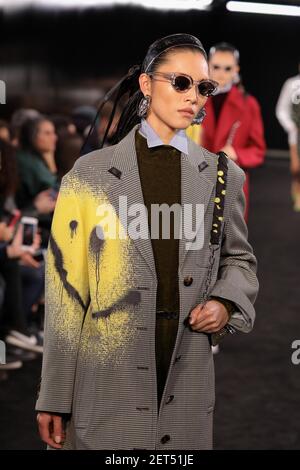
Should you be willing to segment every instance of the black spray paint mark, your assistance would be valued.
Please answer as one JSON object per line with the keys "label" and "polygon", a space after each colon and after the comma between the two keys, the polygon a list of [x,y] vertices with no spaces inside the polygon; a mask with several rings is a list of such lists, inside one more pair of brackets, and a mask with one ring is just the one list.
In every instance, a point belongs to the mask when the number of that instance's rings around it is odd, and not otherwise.
{"label": "black spray paint mark", "polygon": [[92,317],[95,318],[106,318],[114,311],[120,306],[120,307],[124,305],[124,304],[137,305],[141,300],[141,293],[138,291],[134,290],[130,291],[122,298],[115,304],[109,308],[101,311],[95,312],[92,313]]}
{"label": "black spray paint mark", "polygon": [[71,232],[71,237],[72,239],[75,234],[76,236],[77,225],[78,227],[78,222],[76,220],[72,220],[69,224],[69,225]]}
{"label": "black spray paint mark", "polygon": [[61,250],[54,239],[53,235],[50,234],[49,242],[51,250],[53,254],[54,258],[54,264],[63,286],[68,294],[72,299],[77,301],[85,311],[85,306],[83,301],[78,291],[68,282],[67,277],[68,273],[66,269],[64,268],[64,264],[63,255]]}
{"label": "black spray paint mark", "polygon": [[104,243],[103,231],[99,225],[92,230],[90,237],[89,243],[89,247],[91,254],[94,258],[96,267],[96,286],[97,284],[96,293],[96,299],[99,309],[98,294],[100,278],[100,253]]}

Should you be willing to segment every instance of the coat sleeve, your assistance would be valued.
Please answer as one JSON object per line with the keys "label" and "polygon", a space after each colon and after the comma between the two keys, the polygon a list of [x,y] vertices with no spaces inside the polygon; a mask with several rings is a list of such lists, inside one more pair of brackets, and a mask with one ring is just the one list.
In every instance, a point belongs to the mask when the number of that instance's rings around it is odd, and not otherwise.
{"label": "coat sleeve", "polygon": [[87,264],[84,219],[73,187],[74,181],[71,172],[63,178],[56,206],[53,219],[47,253],[46,266],[45,315],[44,350],[41,381],[39,394],[36,406],[37,410],[61,413],[71,413],[74,380],[78,349],[83,322],[89,301],[88,262]]}
{"label": "coat sleeve", "polygon": [[234,146],[238,158],[237,162],[242,168],[247,169],[253,168],[258,166],[262,164],[264,160],[266,147],[264,136],[264,127],[259,104],[253,97],[248,97],[248,105],[251,110],[251,125],[249,130],[249,134],[246,146],[244,147]]}
{"label": "coat sleeve", "polygon": [[229,209],[229,215],[224,227],[219,267],[217,280],[209,296],[214,296],[223,298],[232,302],[236,305],[238,310],[231,317],[229,323],[237,329],[244,332],[248,332],[252,329],[255,318],[255,311],[253,306],[258,292],[258,281],[256,276],[257,266],[257,262],[251,246],[248,241],[248,230],[244,218],[245,198],[243,190],[243,185],[245,177],[243,172],[239,169],[238,183],[237,184],[238,189]]}

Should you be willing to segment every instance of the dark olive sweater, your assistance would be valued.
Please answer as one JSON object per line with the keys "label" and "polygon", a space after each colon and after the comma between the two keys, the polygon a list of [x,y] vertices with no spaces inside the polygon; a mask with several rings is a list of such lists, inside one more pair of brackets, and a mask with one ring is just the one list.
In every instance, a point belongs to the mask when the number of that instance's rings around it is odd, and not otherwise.
{"label": "dark olive sweater", "polygon": [[[181,204],[181,154],[179,150],[167,145],[163,145],[152,148],[148,148],[146,139],[137,132],[136,137],[136,147],[140,178],[144,200],[148,213],[149,233],[151,225],[151,204],[161,204],[165,203],[169,206],[175,203]],[[170,237],[163,239],[162,235],[161,218],[159,225],[159,239],[151,239],[158,281],[156,306],[159,311],[179,312],[179,289],[178,282],[179,238],[174,238],[174,218],[171,214],[170,221]],[[160,402],[175,342],[178,325],[178,319],[168,319],[156,317],[156,353],[158,388],[158,403]]]}

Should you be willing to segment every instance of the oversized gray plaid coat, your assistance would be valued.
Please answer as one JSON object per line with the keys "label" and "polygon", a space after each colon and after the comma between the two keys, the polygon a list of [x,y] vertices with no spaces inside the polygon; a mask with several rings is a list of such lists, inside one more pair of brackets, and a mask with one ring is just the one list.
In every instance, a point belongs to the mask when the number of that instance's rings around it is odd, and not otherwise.
{"label": "oversized gray plaid coat", "polygon": [[[126,196],[128,208],[133,204],[143,203],[135,146],[135,127],[119,144],[89,154],[79,159],[72,170],[64,177],[54,216],[47,258],[45,340],[41,387],[36,409],[50,412],[71,413],[64,449],[210,449],[212,445],[212,427],[215,399],[213,358],[207,335],[193,331],[184,326],[184,321],[192,308],[201,302],[209,260],[209,243],[214,202],[217,156],[189,141],[189,155],[181,154],[182,204],[204,204],[204,246],[197,250],[188,249],[184,232],[179,244],[179,261],[178,274],[180,294],[180,315],[178,333],[160,409],[157,414],[155,343],[156,293],[157,281],[151,242],[142,223],[142,236],[134,240],[130,235],[119,212],[119,196]],[[243,186],[244,173],[235,163],[229,161],[228,182],[222,234],[222,247],[217,252],[209,293],[233,301],[240,310],[231,317],[231,325],[246,333],[252,329],[255,313],[253,306],[257,293],[256,260],[247,239],[247,229],[243,218],[244,204]],[[122,237],[107,236],[107,226],[117,228]],[[188,276],[192,277],[192,283],[183,281]]]}

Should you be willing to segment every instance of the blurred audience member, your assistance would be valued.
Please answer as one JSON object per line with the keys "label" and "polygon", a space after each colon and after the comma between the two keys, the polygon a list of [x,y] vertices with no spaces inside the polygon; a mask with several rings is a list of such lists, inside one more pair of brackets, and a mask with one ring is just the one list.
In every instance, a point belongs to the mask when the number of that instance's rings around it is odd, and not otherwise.
{"label": "blurred audience member", "polygon": [[71,118],[65,115],[62,115],[58,114],[60,115],[55,115],[51,116],[51,120],[53,123],[55,127],[55,131],[57,135],[58,139],[65,137],[67,135],[74,135],[78,132],[77,131],[76,127]]}
{"label": "blurred audience member", "polygon": [[[101,111],[97,128],[99,137],[102,143],[110,118],[112,114],[114,103],[109,100],[105,105]],[[112,145],[114,136],[116,129],[117,124],[119,120],[121,114],[121,110],[119,106],[117,106],[115,112],[113,119],[106,137],[104,147]]]}
{"label": "blurred audience member", "polygon": [[52,117],[55,127],[56,133],[58,138],[55,155],[55,160],[57,168],[57,175],[60,182],[62,177],[72,168],[75,162],[80,155],[80,151],[82,147],[83,143],[83,139],[77,132],[76,126],[75,126],[70,118],[66,116],[58,115]]}
{"label": "blurred audience member", "polygon": [[[9,144],[0,140],[0,151],[2,158],[2,167],[0,173],[0,245],[2,249],[0,271],[5,281],[6,286],[4,308],[7,312],[7,323],[10,324],[11,318],[14,314],[13,308],[14,296],[15,291],[16,303],[16,315],[17,321],[13,320],[17,325],[17,330],[23,331],[29,326],[28,321],[31,311],[33,305],[38,302],[43,293],[44,287],[44,263],[34,258],[35,252],[24,251],[18,242],[18,238],[14,240],[15,229],[20,220],[21,214],[17,208],[14,200],[17,184],[17,179],[15,149]],[[35,237],[35,249],[40,243],[40,236]]]}
{"label": "blurred audience member", "polygon": [[39,118],[27,120],[23,125],[20,131],[20,135],[19,148],[17,152],[17,156],[20,178],[20,184],[17,195],[18,206],[22,209],[31,214],[49,214],[53,212],[55,205],[58,187],[57,170],[54,154],[55,153],[57,137],[53,123],[47,117],[39,117]]}
{"label": "blurred audience member", "polygon": [[7,142],[10,142],[10,131],[9,126],[7,122],[3,120],[0,120],[0,139],[1,139]]}
{"label": "blurred audience member", "polygon": [[[72,115],[72,119],[76,127],[77,132],[82,138],[84,142],[89,134],[90,129],[94,122],[95,117],[97,112],[97,109],[91,106],[79,106],[73,110]],[[100,143],[97,128],[99,124],[98,119],[88,140],[82,149],[81,156],[90,152],[99,148]]]}
{"label": "blurred audience member", "polygon": [[65,174],[70,171],[74,164],[76,160],[80,157],[80,152],[83,144],[83,140],[78,134],[66,136],[58,140],[57,150],[55,155],[57,167],[57,173],[59,182]]}
{"label": "blurred audience member", "polygon": [[[7,344],[27,350],[41,353],[43,350],[42,346],[38,344],[38,339],[36,335],[30,333],[26,318],[25,319],[23,304],[22,279],[19,259],[26,263],[26,258],[30,254],[24,252],[22,245],[23,237],[23,227],[20,223],[15,233],[14,227],[10,227],[4,222],[0,222],[0,274],[5,283],[4,294],[4,298],[0,316],[0,338],[3,338]],[[30,251],[32,256],[38,248],[40,243],[39,235],[36,235]]]}
{"label": "blurred audience member", "polygon": [[291,194],[294,201],[294,211],[300,211],[300,131],[300,61],[299,63],[299,73],[295,76],[287,79],[283,84],[276,107],[276,116],[282,126],[287,133],[290,152],[290,169],[292,177]]}
{"label": "blurred audience member", "polygon": [[20,146],[19,145],[19,140],[20,130],[27,120],[31,119],[35,119],[41,116],[41,115],[38,111],[34,109],[24,108],[20,108],[14,112],[11,118],[10,124],[12,144],[16,147]]}
{"label": "blurred audience member", "polygon": [[18,184],[18,171],[15,153],[15,149],[10,144],[5,141],[0,139],[0,154],[1,158],[0,165],[0,217],[4,211],[12,212],[16,207],[15,200],[15,196]]}

